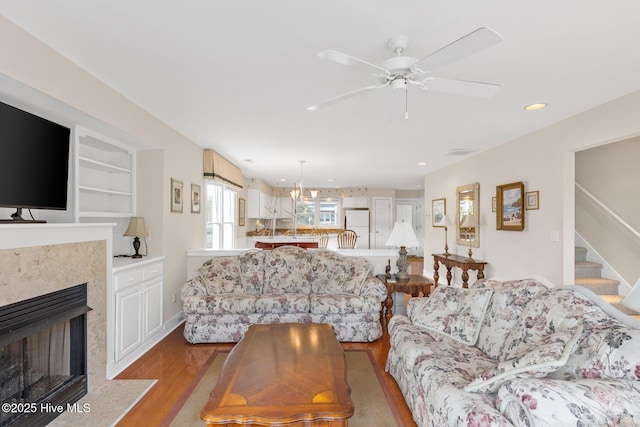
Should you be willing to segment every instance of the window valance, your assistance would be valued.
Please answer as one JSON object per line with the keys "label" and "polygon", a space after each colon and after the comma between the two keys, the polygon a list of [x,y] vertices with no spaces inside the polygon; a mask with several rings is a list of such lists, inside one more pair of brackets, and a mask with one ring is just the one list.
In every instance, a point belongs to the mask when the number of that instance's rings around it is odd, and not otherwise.
{"label": "window valance", "polygon": [[242,190],[242,174],[239,168],[212,150],[204,150],[203,157],[203,164],[204,178],[207,178],[217,180],[238,188]]}

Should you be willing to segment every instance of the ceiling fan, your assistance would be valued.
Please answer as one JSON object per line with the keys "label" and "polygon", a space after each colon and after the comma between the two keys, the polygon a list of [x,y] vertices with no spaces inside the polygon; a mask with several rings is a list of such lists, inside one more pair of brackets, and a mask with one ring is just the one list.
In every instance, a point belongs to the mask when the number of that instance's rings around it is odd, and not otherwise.
{"label": "ceiling fan", "polygon": [[414,85],[426,90],[487,98],[492,96],[500,90],[500,85],[480,82],[448,79],[430,76],[430,72],[483,50],[501,42],[502,37],[492,29],[481,27],[421,59],[404,55],[410,39],[402,34],[388,39],[387,47],[397,55],[386,60],[379,66],[335,50],[326,50],[318,53],[317,57],[361,70],[377,79],[379,84],[362,87],[311,106],[306,110],[314,111],[344,100],[370,91],[384,88],[388,86],[393,88],[390,107],[392,115],[396,116],[400,113],[408,119],[407,96],[407,88],[409,84]]}

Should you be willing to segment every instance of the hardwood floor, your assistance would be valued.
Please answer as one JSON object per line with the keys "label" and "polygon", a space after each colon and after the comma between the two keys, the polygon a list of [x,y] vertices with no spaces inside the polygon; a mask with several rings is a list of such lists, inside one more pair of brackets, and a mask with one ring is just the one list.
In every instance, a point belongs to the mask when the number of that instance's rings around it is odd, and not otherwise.
{"label": "hardwood floor", "polygon": [[[158,379],[157,383],[118,424],[119,427],[130,426],[160,426],[171,409],[215,350],[230,350],[234,344],[199,344],[193,345],[186,342],[182,335],[182,326],[180,326],[153,348],[115,378],[118,379]],[[389,347],[389,336],[385,333],[381,339],[373,343],[343,343],[343,349],[348,350],[356,350],[367,349],[371,351],[381,372],[383,372],[384,380],[394,405],[393,409],[399,414],[407,427],[415,426],[411,414],[395,381],[390,375],[384,372],[384,367]]]}

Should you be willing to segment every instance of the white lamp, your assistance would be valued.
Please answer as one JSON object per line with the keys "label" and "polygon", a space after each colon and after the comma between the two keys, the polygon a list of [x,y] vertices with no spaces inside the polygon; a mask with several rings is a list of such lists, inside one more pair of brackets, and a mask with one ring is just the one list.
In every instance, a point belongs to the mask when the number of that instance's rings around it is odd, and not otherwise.
{"label": "white lamp", "polygon": [[140,242],[139,237],[144,237],[149,236],[145,226],[143,217],[131,217],[128,227],[123,235],[124,236],[134,236],[133,245],[135,253],[131,258],[142,258],[142,255],[138,253],[140,246]]}
{"label": "white lamp", "polygon": [[396,263],[399,272],[396,275],[396,279],[404,280],[408,280],[410,277],[407,271],[409,263],[407,257],[406,247],[415,247],[420,245],[411,224],[404,222],[395,222],[393,229],[389,238],[385,244],[385,246],[393,246],[400,247],[399,253],[399,257]]}
{"label": "white lamp", "polygon": [[475,229],[477,225],[477,221],[475,215],[471,214],[468,214],[463,217],[463,220],[460,226],[462,228],[467,228],[467,237],[469,241],[469,248],[467,261],[472,262],[474,261],[472,257],[472,251],[471,246],[472,246],[470,229],[473,228]]}
{"label": "white lamp", "polygon": [[445,252],[442,254],[446,257],[449,257],[451,255],[448,251],[448,240],[447,235],[448,227],[452,226],[454,225],[450,218],[446,215],[442,215],[444,216],[434,225],[441,227],[444,227],[445,233]]}

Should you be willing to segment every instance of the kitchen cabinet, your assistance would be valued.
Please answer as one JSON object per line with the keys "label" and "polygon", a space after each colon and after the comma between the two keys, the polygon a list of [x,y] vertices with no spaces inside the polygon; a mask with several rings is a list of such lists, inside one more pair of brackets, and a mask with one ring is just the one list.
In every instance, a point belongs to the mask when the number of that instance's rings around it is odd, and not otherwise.
{"label": "kitchen cabinet", "polygon": [[115,323],[115,364],[124,360],[131,361],[136,359],[155,343],[153,337],[163,330],[163,257],[145,257],[138,261],[127,259],[123,261],[118,258],[114,263]]}
{"label": "kitchen cabinet", "polygon": [[253,218],[266,219],[273,217],[273,201],[271,196],[261,190],[253,189],[249,189],[247,192],[247,218]]}
{"label": "kitchen cabinet", "polygon": [[277,197],[277,219],[291,219],[293,212],[293,206],[292,199],[289,195],[288,197]]}
{"label": "kitchen cabinet", "polygon": [[343,209],[346,208],[369,208],[369,197],[346,197],[342,199],[342,205]]}

